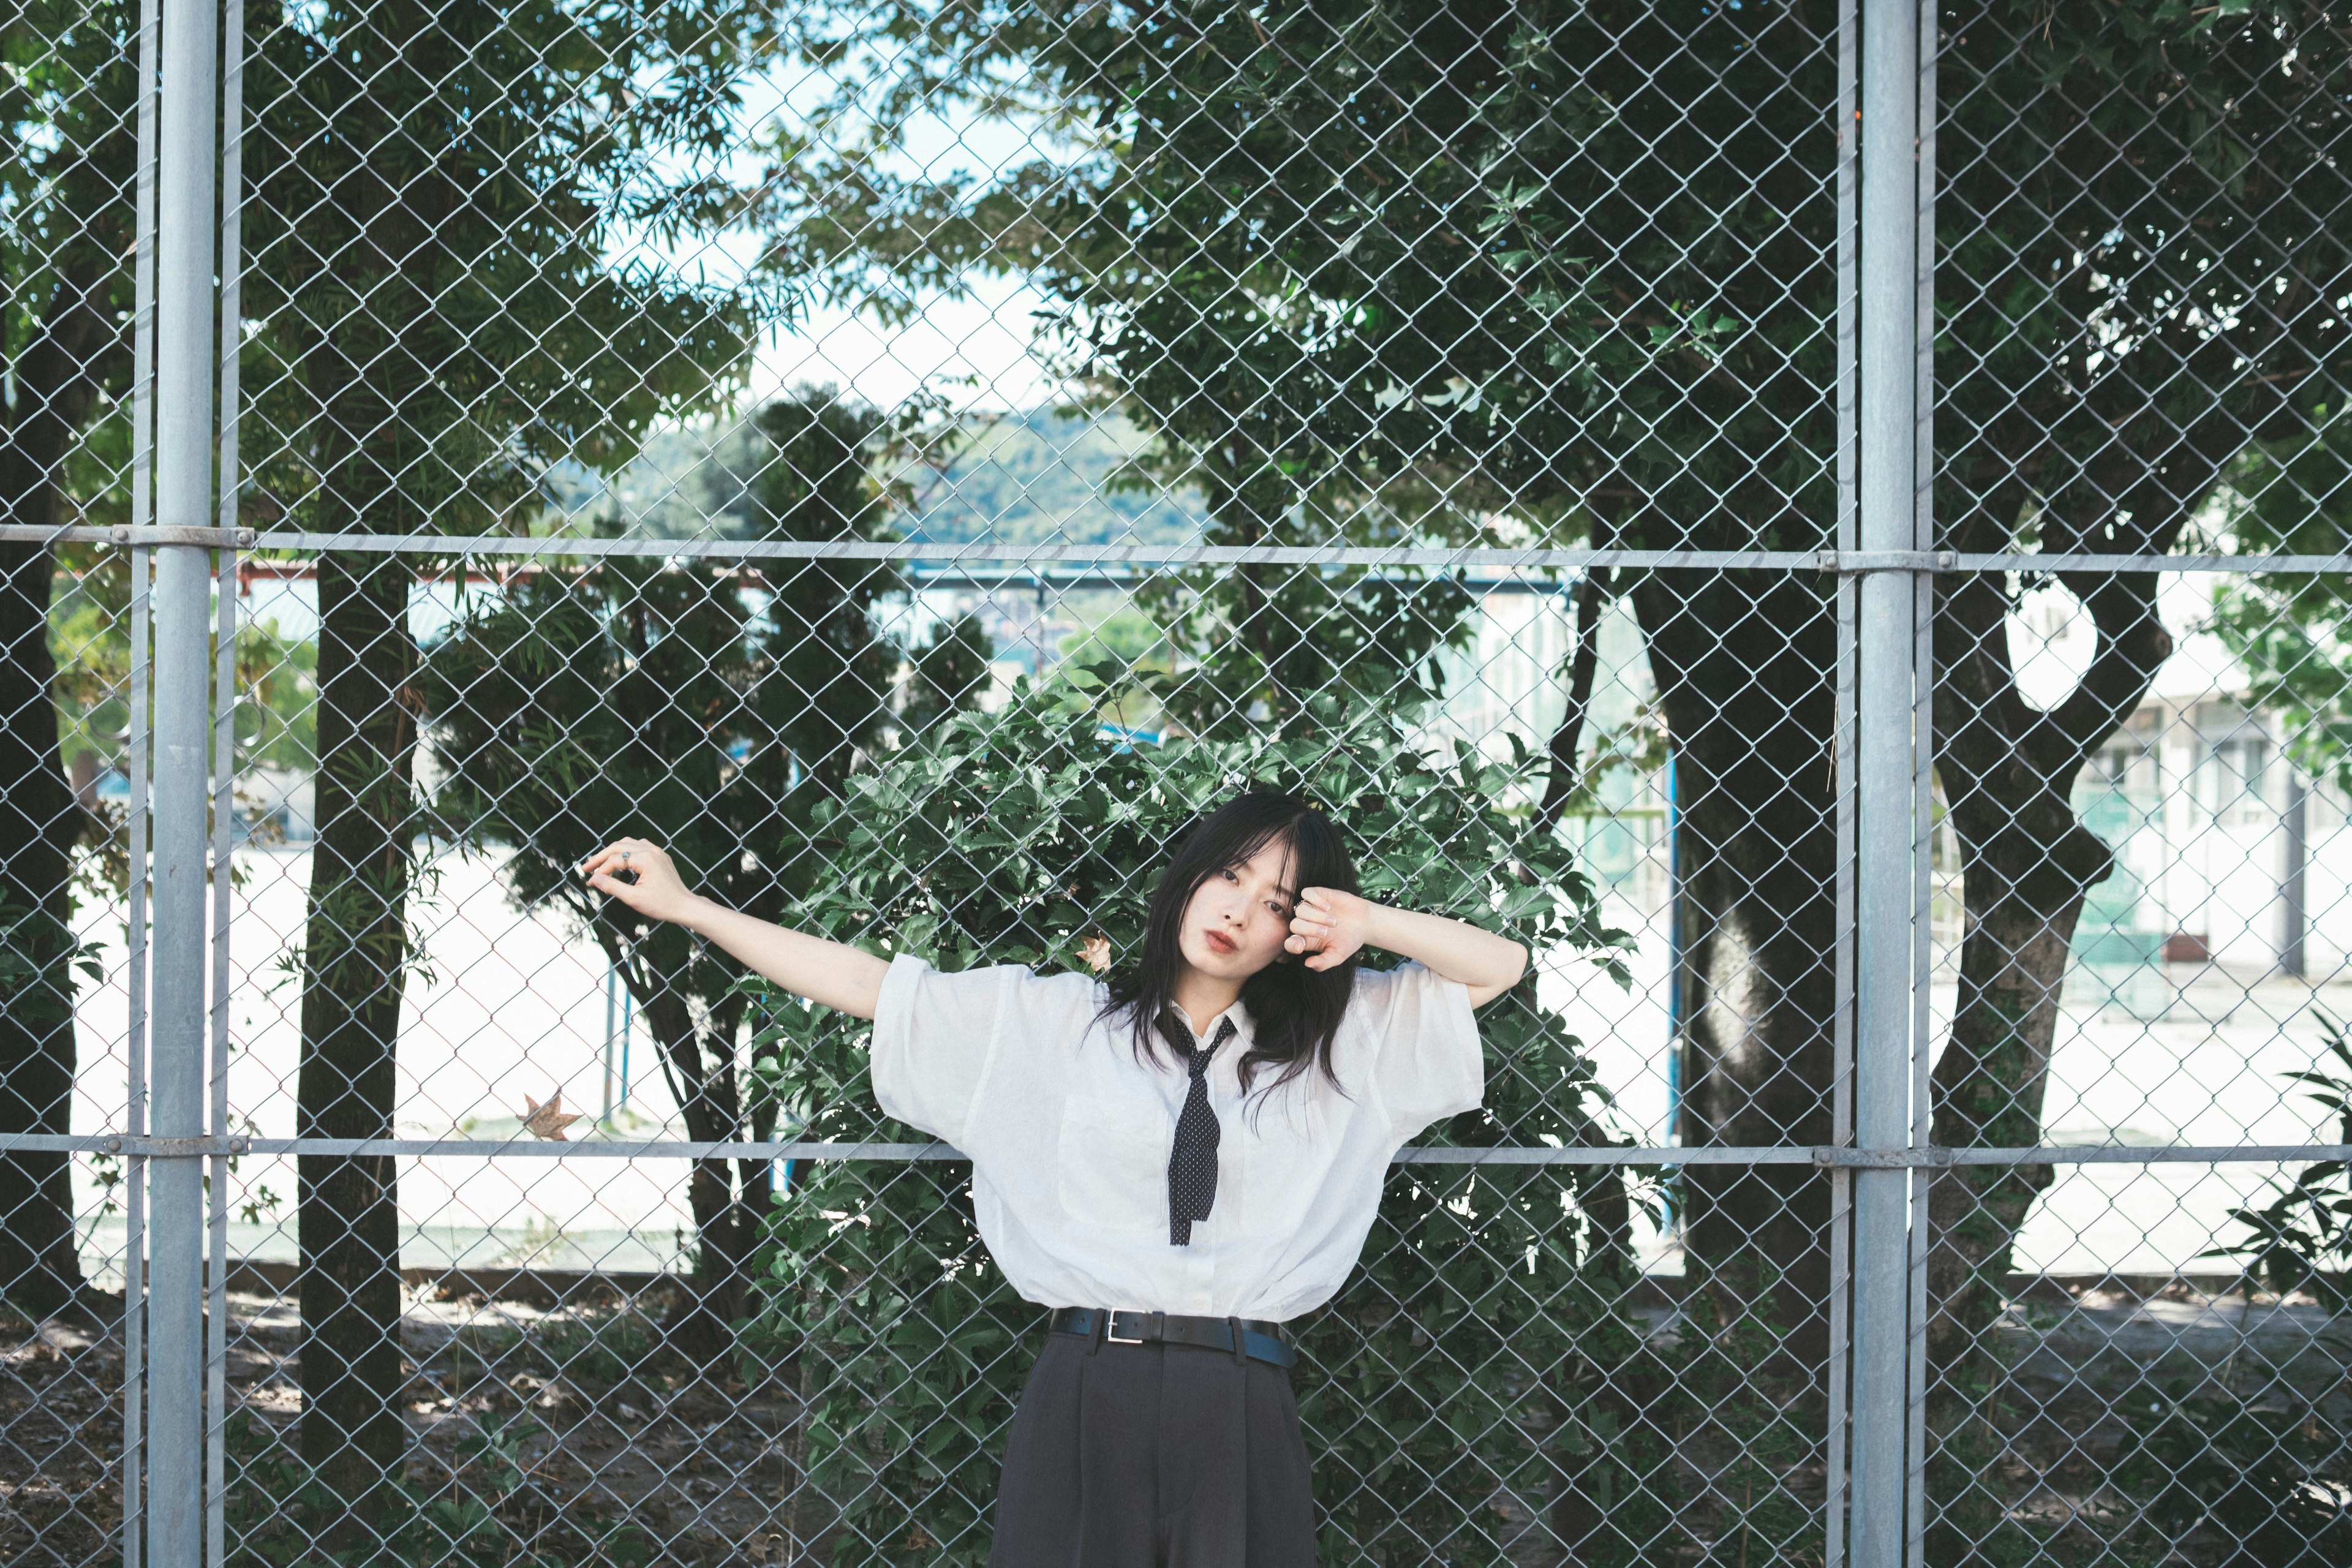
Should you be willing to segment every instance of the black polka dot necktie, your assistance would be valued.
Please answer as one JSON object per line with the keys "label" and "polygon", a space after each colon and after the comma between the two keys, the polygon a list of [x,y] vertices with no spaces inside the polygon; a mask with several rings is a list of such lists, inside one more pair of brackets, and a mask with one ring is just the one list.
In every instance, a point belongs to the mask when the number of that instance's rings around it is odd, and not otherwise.
{"label": "black polka dot necktie", "polygon": [[1221,1021],[1208,1047],[1199,1047],[1184,1020],[1171,1008],[1161,1019],[1162,1035],[1184,1056],[1190,1080],[1185,1100],[1178,1120],[1169,1168],[1170,1225],[1171,1245],[1190,1246],[1193,1223],[1207,1219],[1216,1194],[1221,1128],[1209,1101],[1205,1075],[1212,1058],[1237,1032],[1230,1016]]}

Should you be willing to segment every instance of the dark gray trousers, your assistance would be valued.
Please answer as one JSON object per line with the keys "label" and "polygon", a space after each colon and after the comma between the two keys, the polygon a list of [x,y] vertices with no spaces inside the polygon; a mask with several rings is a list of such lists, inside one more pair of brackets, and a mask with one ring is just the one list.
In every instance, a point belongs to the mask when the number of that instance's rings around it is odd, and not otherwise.
{"label": "dark gray trousers", "polygon": [[1315,1531],[1308,1465],[1287,1372],[1264,1363],[1186,1346],[1118,1345],[1052,1332],[1027,1381],[1009,1435],[990,1568],[1315,1568]]}

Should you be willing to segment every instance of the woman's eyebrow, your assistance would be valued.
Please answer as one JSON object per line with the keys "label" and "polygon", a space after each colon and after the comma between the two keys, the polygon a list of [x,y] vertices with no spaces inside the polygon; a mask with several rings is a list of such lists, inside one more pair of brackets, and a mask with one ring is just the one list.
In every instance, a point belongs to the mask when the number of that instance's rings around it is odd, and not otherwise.
{"label": "woman's eyebrow", "polygon": [[1276,881],[1276,891],[1287,906],[1295,909],[1298,901],[1298,890],[1285,884],[1281,879],[1297,870],[1295,851],[1285,856],[1283,865]]}

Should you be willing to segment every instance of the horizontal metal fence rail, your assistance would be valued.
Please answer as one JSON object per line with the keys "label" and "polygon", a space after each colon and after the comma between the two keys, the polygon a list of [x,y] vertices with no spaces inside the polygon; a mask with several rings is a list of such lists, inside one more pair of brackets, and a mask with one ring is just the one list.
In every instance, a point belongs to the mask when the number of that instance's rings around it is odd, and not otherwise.
{"label": "horizontal metal fence rail", "polygon": [[[1879,1150],[1836,1146],[1673,1145],[1651,1147],[1403,1147],[1391,1159],[1397,1165],[1554,1165],[1637,1166],[1788,1164],[1842,1169],[1935,1169],[1953,1166],[2120,1165],[2260,1163],[2273,1164],[2352,1160],[2352,1144],[2247,1144],[2220,1145],[2058,1145],[2018,1148],[1913,1146]],[[963,1161],[970,1157],[943,1143],[778,1141],[730,1142],[607,1139],[556,1142],[458,1139],[345,1139],[198,1136],[0,1134],[0,1152],[18,1149],[138,1157],[307,1155],[332,1157],[443,1157],[553,1160]]]}
{"label": "horizontal metal fence rail", "polygon": [[1129,545],[1050,543],[552,537],[329,535],[209,529],[37,528],[0,524],[0,541],[98,543],[123,547],[179,543],[259,552],[393,553],[512,559],[632,559],[666,561],[862,561],[950,563],[998,563],[1161,571],[1261,564],[1321,567],[1587,573],[1612,570],[1756,570],[1834,574],[2149,573],[2322,574],[2352,572],[2352,552],[2319,555],[2292,553],[2124,555],[2075,552],[1961,552],[1948,551],[1815,551],[1543,549]]}

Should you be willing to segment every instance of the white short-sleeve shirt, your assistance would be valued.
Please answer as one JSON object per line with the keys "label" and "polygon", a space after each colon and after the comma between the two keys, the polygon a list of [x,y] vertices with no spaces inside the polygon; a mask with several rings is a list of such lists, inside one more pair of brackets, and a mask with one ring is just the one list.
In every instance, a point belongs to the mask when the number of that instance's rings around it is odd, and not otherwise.
{"label": "white short-sleeve shirt", "polygon": [[1170,1243],[1167,1165],[1189,1079],[1163,1047],[1160,1067],[1138,1060],[1124,1020],[1103,1021],[1104,986],[1083,974],[1041,977],[1018,965],[943,973],[908,954],[894,960],[880,992],[873,1036],[873,1082],[883,1111],[944,1140],[972,1160],[977,1227],[1010,1282],[1025,1299],[1050,1307],[1086,1306],[1286,1321],[1330,1300],[1353,1268],[1376,1214],[1385,1172],[1397,1150],[1435,1120],[1477,1108],[1484,1096],[1483,1059],[1467,988],[1413,963],[1390,972],[1360,970],[1332,1049],[1337,1087],[1317,1069],[1269,1089],[1276,1069],[1262,1068],[1245,1098],[1236,1070],[1253,1036],[1245,1008],[1231,1009],[1239,1037],[1218,1050],[1208,1069],[1209,1094],[1222,1130],[1214,1205],[1184,1247]]}

